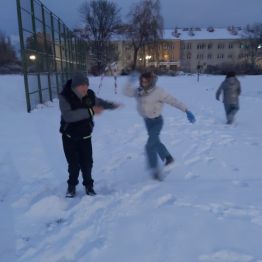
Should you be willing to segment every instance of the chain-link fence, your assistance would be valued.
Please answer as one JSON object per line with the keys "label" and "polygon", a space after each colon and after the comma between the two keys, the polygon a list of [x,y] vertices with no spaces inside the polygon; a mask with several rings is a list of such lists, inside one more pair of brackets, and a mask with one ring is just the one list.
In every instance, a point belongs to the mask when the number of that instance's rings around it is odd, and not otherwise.
{"label": "chain-link fence", "polygon": [[86,72],[87,64],[87,43],[83,40],[75,36],[61,20],[49,10],[38,0],[17,0],[17,8],[21,50],[27,107],[29,113],[37,104],[52,100],[57,95],[66,79],[70,77],[73,71],[78,70]]}

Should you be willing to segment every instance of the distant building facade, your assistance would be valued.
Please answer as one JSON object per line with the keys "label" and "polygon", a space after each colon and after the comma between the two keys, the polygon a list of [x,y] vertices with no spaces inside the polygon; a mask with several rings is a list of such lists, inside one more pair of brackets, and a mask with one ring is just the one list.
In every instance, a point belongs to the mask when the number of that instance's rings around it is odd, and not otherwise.
{"label": "distant building facade", "polygon": [[226,29],[224,28],[220,29],[210,27],[206,29],[200,29],[200,28],[184,30],[183,32],[189,35],[181,35],[181,70],[190,72],[205,71],[208,67],[213,66],[219,66],[225,64],[231,65],[235,65],[246,62],[248,58],[248,55],[245,48],[246,46],[246,41],[243,37],[241,33],[242,32],[241,28],[230,27]]}
{"label": "distant building facade", "polygon": [[[182,71],[194,73],[199,71],[206,72],[213,67],[232,66],[241,65],[251,61],[250,53],[248,49],[249,41],[244,36],[244,28],[231,26],[227,28],[215,28],[211,27],[205,28],[185,28],[165,29],[163,32],[163,38],[154,44],[150,44],[139,50],[137,61],[137,66],[153,68],[165,71]],[[130,41],[123,36],[117,36],[109,42],[112,44],[109,49],[109,52],[117,52],[117,61],[113,61],[118,63],[118,72],[132,69],[134,52]],[[89,55],[88,59],[90,68],[96,63],[94,56],[89,49]],[[256,58],[256,64],[262,66],[262,55]],[[262,42],[260,46],[262,52]]]}
{"label": "distant building facade", "polygon": [[[178,70],[195,73],[199,70],[203,72],[211,66],[219,66],[224,64],[233,65],[238,65],[247,62],[249,58],[248,52],[247,51],[248,41],[243,38],[243,29],[240,27],[234,27],[232,26],[227,28],[215,28],[211,27],[205,28],[182,28],[168,29],[164,30],[163,40],[162,38],[157,45],[147,47],[139,52],[138,59],[138,65],[143,65],[149,67],[154,67],[159,69],[176,71]],[[119,41],[119,51],[119,63],[121,68],[130,67],[132,63],[133,59],[132,47],[128,41]]]}

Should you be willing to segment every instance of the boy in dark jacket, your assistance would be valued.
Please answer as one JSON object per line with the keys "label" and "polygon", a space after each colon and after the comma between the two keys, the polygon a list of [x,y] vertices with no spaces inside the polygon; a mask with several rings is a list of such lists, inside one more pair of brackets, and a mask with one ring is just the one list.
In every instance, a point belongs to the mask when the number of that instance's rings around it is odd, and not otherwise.
{"label": "boy in dark jacket", "polygon": [[219,99],[222,92],[223,94],[223,101],[226,115],[227,119],[227,124],[232,124],[234,120],[234,118],[236,114],[239,109],[239,97],[241,93],[241,88],[239,80],[236,77],[235,72],[232,71],[227,73],[226,78],[222,83],[218,89],[216,93],[216,98],[219,102]]}
{"label": "boy in dark jacket", "polygon": [[80,73],[76,73],[70,80],[68,80],[59,96],[59,104],[61,112],[61,120],[60,131],[62,135],[63,148],[68,164],[69,179],[67,180],[68,186],[66,197],[74,197],[75,195],[80,169],[82,173],[83,181],[87,195],[94,195],[96,194],[93,187],[93,180],[91,174],[93,164],[91,136],[94,125],[93,118],[94,114],[98,114],[107,109],[115,109],[119,107],[119,104],[108,102],[102,99],[96,97],[95,93],[89,87],[89,79]]}

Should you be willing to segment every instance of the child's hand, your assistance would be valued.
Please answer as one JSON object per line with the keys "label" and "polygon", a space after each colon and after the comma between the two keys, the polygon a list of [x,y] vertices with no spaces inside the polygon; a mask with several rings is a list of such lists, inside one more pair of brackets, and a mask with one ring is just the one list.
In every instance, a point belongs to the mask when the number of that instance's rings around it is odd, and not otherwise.
{"label": "child's hand", "polygon": [[104,110],[104,108],[100,106],[94,106],[93,109],[95,113],[95,115],[100,115]]}
{"label": "child's hand", "polygon": [[123,104],[119,103],[114,103],[114,109],[121,108],[125,107],[124,106]]}

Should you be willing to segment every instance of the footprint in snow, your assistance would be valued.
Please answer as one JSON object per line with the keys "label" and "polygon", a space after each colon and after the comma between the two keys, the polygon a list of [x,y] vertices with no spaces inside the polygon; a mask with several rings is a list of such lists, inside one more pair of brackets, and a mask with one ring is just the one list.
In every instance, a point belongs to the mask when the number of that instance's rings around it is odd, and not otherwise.
{"label": "footprint in snow", "polygon": [[173,203],[177,200],[176,199],[172,194],[167,194],[165,195],[164,195],[158,198],[157,202],[157,206],[158,208],[162,206],[169,205],[175,204]]}
{"label": "footprint in snow", "polygon": [[246,187],[244,188],[249,187],[249,184],[248,183],[244,181],[235,180],[231,182],[233,183],[233,185],[241,187]]}
{"label": "footprint in snow", "polygon": [[208,254],[202,255],[198,257],[199,261],[214,262],[237,262],[253,262],[254,257],[250,255],[228,250],[221,250],[210,254]]}
{"label": "footprint in snow", "polygon": [[190,180],[195,179],[199,177],[199,175],[197,175],[191,172],[188,172],[187,174],[186,172],[185,179]]}

